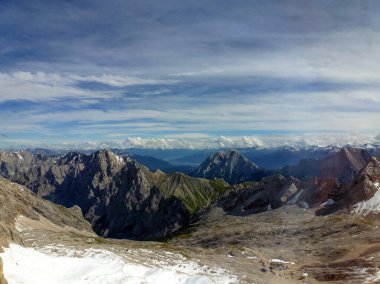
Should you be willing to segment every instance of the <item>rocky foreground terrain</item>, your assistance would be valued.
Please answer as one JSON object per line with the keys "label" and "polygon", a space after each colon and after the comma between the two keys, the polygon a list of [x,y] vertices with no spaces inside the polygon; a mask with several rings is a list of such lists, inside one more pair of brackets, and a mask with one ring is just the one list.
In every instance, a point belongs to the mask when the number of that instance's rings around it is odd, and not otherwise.
{"label": "rocky foreground terrain", "polygon": [[[380,226],[378,215],[380,211],[380,160],[371,156],[363,149],[345,148],[320,159],[301,161],[299,165],[268,172],[263,178],[230,185],[218,179],[195,178],[179,173],[167,175],[159,171],[153,173],[127,157],[122,158],[109,151],[101,151],[91,154],[70,153],[63,156],[49,157],[21,152],[0,154],[1,175],[28,187],[0,179],[1,215],[1,239],[5,252],[2,256],[6,261],[4,270],[6,277],[9,267],[9,253],[28,247],[34,249],[33,254],[42,253],[41,259],[48,257],[81,257],[92,264],[95,259],[113,259],[101,267],[118,267],[116,280],[123,283],[157,283],[146,275],[158,270],[157,277],[172,277],[172,283],[181,283],[179,279],[195,283],[380,283]],[[241,177],[240,162],[245,160],[238,152],[224,154],[234,159],[217,160],[214,178],[222,178],[227,173]],[[144,235],[157,240],[146,242],[105,238],[110,237],[144,239]],[[131,263],[138,265],[137,274],[124,273]],[[45,201],[41,197],[63,205],[71,209]],[[95,279],[94,274],[88,274],[86,279]],[[88,223],[82,218],[81,210]]]}

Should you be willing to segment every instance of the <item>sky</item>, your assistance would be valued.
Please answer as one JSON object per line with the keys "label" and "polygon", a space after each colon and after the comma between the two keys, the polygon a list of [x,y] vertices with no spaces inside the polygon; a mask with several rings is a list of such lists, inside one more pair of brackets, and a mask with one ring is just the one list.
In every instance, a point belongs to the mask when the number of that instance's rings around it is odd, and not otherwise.
{"label": "sky", "polygon": [[0,0],[0,148],[55,145],[85,145],[93,147],[113,146],[170,147],[209,147],[217,145],[229,145],[261,146],[296,143],[303,144],[363,143],[380,141],[380,1],[322,0],[309,1],[299,0],[272,1],[268,0],[108,0],[54,1],[50,0],[16,1]]}

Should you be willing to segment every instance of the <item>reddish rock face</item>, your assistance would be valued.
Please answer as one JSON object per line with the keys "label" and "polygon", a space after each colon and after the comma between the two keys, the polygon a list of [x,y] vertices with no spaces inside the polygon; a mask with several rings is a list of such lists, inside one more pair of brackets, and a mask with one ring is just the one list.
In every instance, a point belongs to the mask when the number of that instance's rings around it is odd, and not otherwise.
{"label": "reddish rock face", "polygon": [[323,181],[328,180],[335,179],[342,184],[350,184],[363,167],[369,162],[371,158],[367,150],[360,148],[355,148],[347,147],[322,159],[315,159],[301,160],[297,166],[287,166],[282,169],[282,173],[286,176],[293,176],[302,179],[309,177],[317,177]]}
{"label": "reddish rock face", "polygon": [[312,188],[307,199],[310,206],[315,207],[320,205],[330,199],[330,198],[336,201],[340,201],[341,204],[347,205],[347,191],[350,191],[353,182],[362,168],[366,166],[371,159],[370,155],[365,149],[346,147],[331,155],[320,160],[305,160],[301,162],[296,166],[287,168],[288,174],[293,174],[303,180],[306,177],[311,176],[315,176],[316,183],[307,187]]}
{"label": "reddish rock face", "polygon": [[367,165],[361,170],[359,174],[354,181],[351,189],[349,193],[349,197],[350,203],[355,204],[361,201],[367,200],[371,198],[377,191],[379,187],[380,183],[380,160],[377,158],[371,158]]}
{"label": "reddish rock face", "polygon": [[323,160],[320,175],[320,179],[328,179],[335,178],[344,183],[352,182],[356,176],[365,165],[369,162],[371,158],[367,151],[363,149],[357,148],[344,148],[335,154],[327,157]]}
{"label": "reddish rock face", "polygon": [[312,206],[317,206],[325,202],[329,199],[336,194],[340,186],[339,182],[334,178],[327,178],[323,179],[318,179],[318,184],[316,185],[315,194]]}
{"label": "reddish rock face", "polygon": [[[340,201],[342,205],[350,204],[348,195],[352,187],[352,183],[357,177],[361,170],[371,161],[371,157],[365,149],[347,147],[342,149],[338,152],[319,161],[315,161],[314,167],[320,167],[316,174],[318,176],[317,183],[314,187],[315,191],[311,198],[309,200],[311,207],[319,206],[331,198],[336,201]],[[364,199],[365,195],[361,198]]]}

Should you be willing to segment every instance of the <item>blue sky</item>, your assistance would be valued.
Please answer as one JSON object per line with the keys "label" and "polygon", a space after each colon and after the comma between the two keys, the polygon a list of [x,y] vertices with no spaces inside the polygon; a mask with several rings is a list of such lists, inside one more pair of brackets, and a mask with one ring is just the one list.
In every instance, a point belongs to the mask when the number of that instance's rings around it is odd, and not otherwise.
{"label": "blue sky", "polygon": [[249,141],[247,145],[272,144],[274,139],[285,141],[301,141],[313,144],[324,140],[332,143],[336,141],[355,142],[377,141],[380,133],[380,33],[380,1],[338,1],[334,0],[314,1],[295,0],[289,1],[192,0],[76,1],[14,1],[0,0],[0,147],[12,147],[19,145],[136,145],[155,145],[204,146],[210,141]]}

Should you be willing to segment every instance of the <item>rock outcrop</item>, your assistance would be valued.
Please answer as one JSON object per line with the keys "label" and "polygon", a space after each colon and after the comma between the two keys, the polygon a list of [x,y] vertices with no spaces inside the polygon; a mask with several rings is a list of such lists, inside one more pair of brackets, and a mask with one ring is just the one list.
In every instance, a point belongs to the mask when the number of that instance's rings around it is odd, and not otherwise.
{"label": "rock outcrop", "polygon": [[256,182],[242,189],[238,187],[234,190],[232,190],[227,193],[219,200],[217,205],[221,207],[230,214],[237,215],[247,215],[275,209],[288,204],[297,204],[304,208],[309,208],[313,198],[312,193],[315,189],[315,183],[309,182],[302,182],[295,178],[289,177],[285,177],[281,175],[276,175],[272,176],[266,177],[259,182]]}

